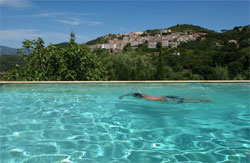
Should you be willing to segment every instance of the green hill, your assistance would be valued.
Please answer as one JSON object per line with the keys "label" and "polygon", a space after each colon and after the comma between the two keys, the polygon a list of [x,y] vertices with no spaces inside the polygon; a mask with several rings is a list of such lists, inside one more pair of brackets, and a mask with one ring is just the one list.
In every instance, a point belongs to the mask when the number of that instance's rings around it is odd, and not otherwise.
{"label": "green hill", "polygon": [[61,42],[63,43],[54,44],[54,46],[56,46],[58,48],[68,48],[69,47],[68,43],[69,44],[68,42]]}
{"label": "green hill", "polygon": [[0,56],[0,73],[2,72],[6,72],[10,70],[17,64],[22,67],[23,65],[24,67],[25,63],[21,58],[20,56],[16,55],[4,55]]}
{"label": "green hill", "polygon": [[93,45],[98,44],[109,43],[107,42],[111,39],[113,39],[117,37],[115,34],[110,34],[103,36],[99,37],[96,39],[90,41],[85,44],[89,45]]}
{"label": "green hill", "polygon": [[208,33],[213,32],[215,31],[209,30],[207,29],[196,25],[186,24],[178,24],[169,28],[170,30],[171,28],[172,32],[195,32],[200,33],[198,32],[204,33]]}
{"label": "green hill", "polygon": [[3,46],[0,45],[0,55],[16,55],[17,51],[17,49],[9,47]]}

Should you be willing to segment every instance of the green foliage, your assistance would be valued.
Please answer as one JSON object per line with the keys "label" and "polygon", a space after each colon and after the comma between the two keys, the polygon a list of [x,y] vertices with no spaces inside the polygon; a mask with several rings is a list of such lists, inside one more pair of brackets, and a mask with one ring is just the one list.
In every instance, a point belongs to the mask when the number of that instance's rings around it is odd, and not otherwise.
{"label": "green foliage", "polygon": [[[12,64],[14,68],[3,76],[2,80],[216,80],[239,79],[250,80],[250,31],[249,26],[239,27],[219,33],[207,30],[197,26],[183,25],[177,25],[171,29],[186,32],[207,32],[206,39],[199,39],[180,44],[177,48],[163,48],[159,42],[156,49],[149,49],[146,43],[138,45],[136,49],[132,48],[130,44],[126,45],[123,51],[117,54],[110,53],[108,49],[97,49],[92,52],[84,45],[78,45],[75,41],[75,37],[71,35],[71,43],[63,44],[68,46],[67,48],[51,45],[45,47],[42,39],[32,40],[25,40],[23,43],[25,48],[30,48],[31,54],[21,54],[25,66]],[[97,39],[97,42],[103,43],[114,36],[110,35]],[[157,30],[152,30],[151,34],[157,33]],[[94,40],[93,44],[97,44]]]}
{"label": "green foliage", "polygon": [[[232,35],[231,30],[224,33],[218,33],[210,31],[208,33],[205,40],[198,39],[195,41],[191,41],[186,43],[182,43],[176,48],[163,48],[159,42],[156,49],[149,49],[146,44],[138,45],[137,49],[130,48],[129,44],[124,48],[123,53],[112,55],[107,52],[102,51],[101,53],[96,53],[102,56],[102,59],[108,72],[109,80],[213,80],[242,79],[249,80],[249,73],[250,68],[249,64],[250,54],[250,47],[247,46],[249,39],[244,35],[248,35],[249,31],[243,29],[250,29],[242,26],[242,30],[234,31]],[[180,30],[192,29],[192,31],[206,32],[206,28],[205,30],[199,27],[195,27],[186,25],[188,26],[179,26]],[[231,41],[229,40],[236,40],[236,43]],[[145,75],[141,75],[143,71]]]}
{"label": "green foliage", "polygon": [[116,39],[120,40],[123,40],[123,36],[120,36]]}
{"label": "green foliage", "polygon": [[[107,34],[109,35],[99,37],[96,39],[90,41],[85,44],[89,45],[102,44],[104,44],[108,43],[108,41],[116,38],[117,36],[114,34]],[[124,38],[121,36],[117,38],[120,39],[122,40]]]}
{"label": "green foliage", "polygon": [[21,58],[20,56],[14,55],[2,55],[4,56],[0,56],[0,72],[6,72],[10,70],[14,67],[15,67],[16,64],[20,65],[20,67],[22,67],[26,64],[25,63]]}
{"label": "green foliage", "polygon": [[93,40],[90,41],[85,44],[89,45],[93,45],[98,44],[108,43],[109,39],[108,37],[98,37],[97,39]]}
{"label": "green foliage", "polygon": [[146,33],[152,36],[155,36],[156,34],[160,34],[160,29],[155,29],[151,30],[146,30]]}
{"label": "green foliage", "polygon": [[173,26],[168,29],[170,29],[175,32],[200,32],[209,33],[213,31],[206,29],[199,26],[188,24],[178,24],[175,26]]}
{"label": "green foliage", "polygon": [[[125,48],[126,54],[130,53],[134,55],[129,58],[118,58],[124,61],[122,65],[116,67],[112,64],[119,61],[110,61],[110,67],[112,67],[109,80],[130,80],[134,79],[130,70],[133,70],[134,64],[130,59],[135,56],[146,57],[147,61],[154,71],[150,72],[154,75],[153,80],[165,80],[216,80],[239,79],[249,79],[249,60],[250,56],[249,47],[245,45],[240,46],[242,42],[247,40],[239,30],[233,37],[229,36],[230,32],[220,33],[211,32],[207,34],[205,40],[198,39],[198,40],[180,44],[177,48],[162,48],[159,42],[156,49],[148,49],[146,44],[140,44],[136,50]],[[120,75],[116,76],[120,71],[127,75],[122,76]],[[237,43],[233,42],[229,42],[229,38],[233,40],[238,40]],[[121,71],[122,66],[127,71]],[[125,54],[116,54],[120,57]],[[249,33],[245,30],[245,34]],[[240,40],[239,35],[241,35],[241,41]],[[144,81],[144,78],[140,79]]]}
{"label": "green foliage", "polygon": [[156,48],[159,52],[162,48],[162,43],[161,42],[157,42],[156,47]]}
{"label": "green foliage", "polygon": [[62,42],[64,43],[54,44],[55,47],[60,48],[69,48],[69,43],[67,42]]}
{"label": "green foliage", "polygon": [[83,80],[81,81],[88,80],[92,80],[90,81],[99,80],[105,80],[107,79],[105,67],[104,69],[102,62],[98,59],[96,55],[90,52],[89,49],[84,46],[85,45],[81,46],[75,43],[69,45],[71,47],[63,51],[61,59],[61,65],[59,68],[59,72],[60,80]]}
{"label": "green foliage", "polygon": [[166,79],[165,64],[163,58],[162,50],[162,46],[161,42],[158,42],[156,46],[157,50],[159,51],[159,55],[158,59],[157,68],[156,79],[158,80],[162,80]]}
{"label": "green foliage", "polygon": [[76,40],[75,35],[73,31],[70,33],[70,44],[76,43],[75,42],[75,38]]}
{"label": "green foliage", "polygon": [[105,62],[105,68],[106,68],[108,72],[109,80],[153,80],[154,78],[155,70],[154,66],[150,63],[150,59],[138,55],[137,56],[135,52],[126,52],[116,55],[111,55],[107,54],[106,56],[105,53],[102,57],[103,62]]}
{"label": "green foliage", "polygon": [[228,64],[228,66],[229,74],[231,78],[235,78],[235,77],[239,76],[239,74],[243,71],[243,67],[242,63],[235,61],[236,62],[232,62]]}
{"label": "green foliage", "polygon": [[144,33],[139,36],[143,37],[147,36],[147,33],[146,32],[142,32]]}
{"label": "green foliage", "polygon": [[3,80],[9,80],[38,81],[65,80],[107,80],[106,71],[104,67],[103,68],[102,62],[98,59],[96,55],[90,52],[89,49],[84,46],[79,45],[74,42],[71,36],[71,40],[69,44],[69,48],[65,49],[57,48],[51,44],[49,46],[45,47],[42,39],[40,38],[31,41],[27,40],[23,41],[23,46],[32,50],[30,54],[23,55],[22,58],[26,62],[26,66],[20,68],[17,64],[14,69],[7,73],[3,75]]}
{"label": "green foliage", "polygon": [[123,51],[131,51],[132,50],[131,43],[128,43],[124,46]]}
{"label": "green foliage", "polygon": [[219,66],[215,67],[213,77],[214,80],[228,80],[229,78],[229,76],[228,71],[226,67],[222,67]]}

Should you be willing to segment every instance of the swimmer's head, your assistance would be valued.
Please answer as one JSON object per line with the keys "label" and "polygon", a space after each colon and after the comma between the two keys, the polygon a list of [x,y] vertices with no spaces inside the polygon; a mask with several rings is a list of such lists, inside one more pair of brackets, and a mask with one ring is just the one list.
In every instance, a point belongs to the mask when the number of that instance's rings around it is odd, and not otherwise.
{"label": "swimmer's head", "polygon": [[142,98],[144,96],[140,93],[134,93],[134,96],[137,97]]}

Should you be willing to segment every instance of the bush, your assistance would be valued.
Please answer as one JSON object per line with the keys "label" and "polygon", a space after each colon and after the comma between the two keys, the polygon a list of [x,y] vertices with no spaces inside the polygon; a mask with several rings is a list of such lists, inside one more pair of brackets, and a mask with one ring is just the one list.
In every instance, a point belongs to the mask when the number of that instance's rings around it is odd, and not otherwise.
{"label": "bush", "polygon": [[218,66],[214,69],[213,78],[215,80],[228,80],[229,78],[229,76],[228,71],[226,67],[222,67]]}
{"label": "bush", "polygon": [[45,48],[43,39],[39,38],[36,40],[31,40],[33,41],[26,40],[22,43],[24,47],[32,50],[31,54],[23,54],[23,58],[27,65],[22,68],[17,65],[13,70],[8,73],[4,74],[3,80],[12,80],[35,81],[39,81],[62,80],[106,80],[107,76],[106,71],[102,63],[96,55],[90,52],[90,51],[87,47],[76,44],[72,38],[67,49],[57,48],[51,44]]}

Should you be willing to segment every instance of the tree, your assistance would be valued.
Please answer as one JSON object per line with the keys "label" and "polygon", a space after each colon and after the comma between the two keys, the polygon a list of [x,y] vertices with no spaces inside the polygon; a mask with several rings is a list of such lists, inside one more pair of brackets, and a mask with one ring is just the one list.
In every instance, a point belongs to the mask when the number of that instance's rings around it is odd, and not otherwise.
{"label": "tree", "polygon": [[45,47],[42,39],[40,38],[31,41],[27,40],[23,41],[23,46],[26,48],[32,49],[32,52],[21,57],[26,61],[26,65],[22,69],[18,66],[8,73],[4,75],[3,80],[22,80],[35,81],[64,80],[107,80],[107,74],[105,69],[102,63],[98,57],[94,54],[86,47],[75,43],[74,38],[75,38],[73,33],[71,33],[71,37],[68,49],[57,48],[51,44]]}
{"label": "tree", "polygon": [[74,31],[73,33],[73,29],[70,34],[70,42],[71,44],[75,43],[75,38],[76,40],[75,36]]}
{"label": "tree", "polygon": [[125,51],[131,51],[132,50],[131,45],[131,43],[128,43],[124,46],[123,51],[127,52]]}
{"label": "tree", "polygon": [[228,64],[228,68],[230,79],[232,79],[238,75],[243,71],[243,67],[242,63],[235,61],[236,62],[232,62]]}
{"label": "tree", "polygon": [[61,65],[59,69],[59,75],[61,79],[59,80],[107,80],[106,71],[102,63],[98,57],[95,54],[91,53],[89,49],[83,45],[79,45],[74,42],[70,42],[69,47],[68,49],[63,49],[62,52]]}
{"label": "tree", "polygon": [[166,77],[165,68],[164,68],[165,66],[162,54],[162,46],[161,42],[158,42],[156,46],[158,51],[159,51],[159,56],[158,60],[157,67],[156,79],[160,80],[164,80]]}
{"label": "tree", "polygon": [[229,78],[229,76],[228,71],[226,67],[222,67],[218,66],[214,69],[213,78],[213,79],[218,80],[228,80]]}
{"label": "tree", "polygon": [[161,42],[157,42],[156,47],[156,48],[158,51],[162,50],[162,43]]}

